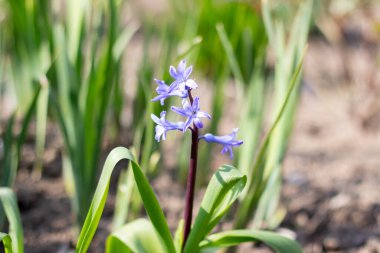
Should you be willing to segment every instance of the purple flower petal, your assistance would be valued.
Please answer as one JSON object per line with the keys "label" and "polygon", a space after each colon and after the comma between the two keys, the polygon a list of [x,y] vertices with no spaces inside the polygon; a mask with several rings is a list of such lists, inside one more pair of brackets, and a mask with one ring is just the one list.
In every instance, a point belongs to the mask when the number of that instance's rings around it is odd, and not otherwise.
{"label": "purple flower petal", "polygon": [[[193,111],[193,107],[191,105],[188,100],[184,99],[185,100],[182,100],[183,109],[189,112],[192,112]],[[189,113],[190,116],[192,113]]]}
{"label": "purple flower petal", "polygon": [[192,118],[188,118],[185,122],[183,126],[183,127],[182,131],[185,132],[190,126],[192,122]]}
{"label": "purple flower petal", "polygon": [[185,86],[186,87],[192,89],[197,89],[198,86],[196,82],[192,79],[188,79],[184,82]]}
{"label": "purple flower petal", "polygon": [[172,105],[171,110],[182,116],[186,117],[190,116],[188,114],[188,111],[182,108],[177,107],[173,106]]}
{"label": "purple flower petal", "polygon": [[151,113],[151,118],[156,124],[160,124],[161,123],[160,120],[156,115],[152,114]]}
{"label": "purple flower petal", "polygon": [[223,148],[221,152],[223,154],[227,152],[231,153],[230,154],[230,158],[233,159],[233,154],[232,147],[235,146],[239,146],[243,144],[243,140],[235,140],[238,129],[234,128],[232,133],[222,136],[216,136],[209,133],[199,137],[199,139],[203,139],[207,142],[209,142],[218,143],[223,145]]}
{"label": "purple flower petal", "polygon": [[187,68],[184,73],[184,76],[187,80],[192,71],[192,66],[191,66]]}
{"label": "purple flower petal", "polygon": [[176,84],[181,91],[186,91],[189,89],[196,89],[198,86],[195,81],[189,78],[190,75],[192,71],[192,66],[186,68],[186,62],[187,61],[183,60],[178,64],[178,68],[176,69],[172,66],[171,65],[169,71],[170,75],[176,80],[171,84]]}
{"label": "purple flower petal", "polygon": [[178,75],[176,70],[175,67],[171,66],[170,65],[169,71],[170,75],[174,78],[177,79]]}
{"label": "purple flower petal", "polygon": [[[156,89],[158,95],[151,100],[152,101],[160,101],[161,105],[163,105],[165,99],[171,96],[178,96],[182,98],[186,98],[188,95],[188,94],[187,90],[180,90],[177,82],[172,83],[170,86],[166,85],[165,82],[157,79],[154,79],[158,86]],[[172,70],[175,71],[175,69]]]}
{"label": "purple flower petal", "polygon": [[197,117],[204,117],[210,119],[211,119],[211,116],[207,113],[200,111],[198,112],[197,113]]}
{"label": "purple flower petal", "polygon": [[200,119],[195,117],[193,120],[193,121],[197,128],[203,128],[203,124]]}
{"label": "purple flower petal", "polygon": [[185,131],[193,122],[197,128],[203,128],[203,124],[199,118],[206,117],[210,119],[211,117],[210,115],[204,112],[198,111],[200,110],[199,101],[199,97],[195,97],[192,106],[189,102],[189,101],[184,99],[182,102],[183,108],[181,108],[173,106],[171,107],[172,111],[173,111],[180,115],[188,118],[185,123],[183,131]]}
{"label": "purple flower petal", "polygon": [[163,139],[161,140],[166,140],[166,135],[167,131],[175,130],[179,130],[182,131],[184,123],[182,122],[170,122],[165,119],[166,115],[166,111],[162,111],[160,115],[160,118],[159,118],[153,114],[151,114],[151,117],[153,121],[157,124],[155,128],[155,133],[156,131],[155,138],[159,143],[161,137]]}
{"label": "purple flower petal", "polygon": [[178,68],[178,73],[184,73],[184,72],[186,68],[186,62],[185,60],[181,60],[179,64],[178,65],[178,66],[177,70]]}

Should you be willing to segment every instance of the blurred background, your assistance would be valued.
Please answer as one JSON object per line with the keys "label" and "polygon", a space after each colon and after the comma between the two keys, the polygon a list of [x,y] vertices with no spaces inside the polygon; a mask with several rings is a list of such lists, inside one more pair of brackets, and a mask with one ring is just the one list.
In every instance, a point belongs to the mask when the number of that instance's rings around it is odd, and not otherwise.
{"label": "blurred background", "polygon": [[[182,215],[190,138],[177,133],[169,133],[167,141],[158,143],[154,139],[154,124],[150,119],[151,112],[158,115],[163,107],[149,101],[156,95],[154,77],[170,83],[169,67],[184,59],[193,67],[192,77],[198,82],[202,110],[210,113],[213,119],[205,124],[205,131],[220,135],[229,134],[234,127],[240,127],[238,138],[245,141],[233,161],[219,154],[221,148],[200,144],[197,207],[211,172],[224,163],[231,163],[248,175],[248,180],[252,185],[239,200],[244,208],[234,207],[233,213],[225,219],[224,227],[257,227],[276,230],[298,240],[306,252],[380,252],[380,173],[380,2],[375,0],[290,0],[286,1],[156,0],[0,0],[0,186],[13,188],[21,215],[26,252],[73,252],[77,234],[87,212],[105,158],[112,148],[120,145],[132,148],[156,192],[173,231]],[[104,252],[105,239],[111,230],[142,214],[140,200],[124,163],[120,165],[112,180],[106,208],[90,252]],[[248,244],[241,247],[237,252],[271,252],[264,247]],[[0,229],[7,230],[7,224],[0,209]],[[260,150],[265,150],[264,163],[259,163]],[[299,76],[295,74],[301,61],[304,65]],[[178,102],[171,98],[164,108]],[[256,177],[262,179],[260,184],[255,188]],[[293,90],[289,88],[293,79],[296,84]],[[263,144],[269,135],[267,148]],[[170,119],[177,120],[173,114]]]}

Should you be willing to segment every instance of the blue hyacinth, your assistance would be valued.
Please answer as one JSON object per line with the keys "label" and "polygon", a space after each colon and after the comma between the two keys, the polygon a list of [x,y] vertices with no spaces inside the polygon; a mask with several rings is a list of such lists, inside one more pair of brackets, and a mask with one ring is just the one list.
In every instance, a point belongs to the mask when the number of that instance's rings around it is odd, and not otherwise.
{"label": "blue hyacinth", "polygon": [[[163,106],[165,99],[171,96],[176,96],[182,98],[182,108],[173,106],[172,105],[171,110],[180,115],[187,118],[185,122],[170,122],[166,120],[166,111],[161,112],[160,118],[152,114],[151,117],[153,121],[157,124],[155,128],[156,133],[155,138],[158,142],[166,139],[166,132],[174,130],[179,130],[185,132],[189,129],[194,132],[195,131],[198,135],[198,130],[204,127],[201,118],[206,118],[211,119],[211,116],[207,113],[200,110],[199,97],[192,98],[191,94],[191,90],[196,89],[198,86],[194,80],[189,77],[192,71],[192,66],[186,68],[186,61],[182,60],[179,64],[177,69],[170,65],[169,74],[175,79],[169,86],[163,81],[155,79],[158,86],[156,90],[158,95],[151,101],[160,101]],[[243,140],[235,140],[238,128],[234,128],[231,134],[222,136],[218,136],[208,133],[199,137],[198,140],[204,140],[209,143],[217,143],[223,145],[222,154],[229,152],[231,160],[233,157],[232,147],[243,145]]]}
{"label": "blue hyacinth", "polygon": [[231,160],[232,158],[233,160],[233,154],[232,147],[235,146],[239,146],[243,144],[243,140],[235,140],[237,132],[238,132],[238,128],[234,128],[232,133],[227,135],[221,136],[216,136],[209,133],[199,137],[199,139],[203,139],[207,142],[212,142],[221,144],[224,146],[221,152],[223,154],[227,152],[229,152]]}
{"label": "blue hyacinth", "polygon": [[183,132],[185,132],[190,126],[190,125],[194,123],[194,125],[198,128],[203,128],[203,124],[200,119],[205,117],[211,120],[211,116],[207,113],[200,111],[199,101],[199,97],[195,97],[195,98],[192,104],[187,100],[185,98],[183,101],[183,108],[181,108],[173,106],[171,107],[172,111],[173,111],[182,116],[187,117],[187,119],[184,124],[183,127]]}

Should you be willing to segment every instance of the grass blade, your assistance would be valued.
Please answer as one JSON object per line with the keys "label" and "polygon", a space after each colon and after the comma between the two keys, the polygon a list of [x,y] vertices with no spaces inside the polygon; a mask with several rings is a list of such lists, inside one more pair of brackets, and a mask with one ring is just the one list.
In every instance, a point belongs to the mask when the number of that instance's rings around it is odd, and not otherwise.
{"label": "grass blade", "polygon": [[12,246],[12,242],[11,237],[7,234],[0,232],[0,240],[3,244],[4,248],[4,252],[7,253],[13,253]]}
{"label": "grass blade", "polygon": [[196,252],[199,242],[205,238],[209,232],[213,229],[228,210],[229,208],[244,188],[246,181],[246,176],[242,175],[236,168],[228,165],[224,165],[218,169],[212,178],[207,188],[206,192],[202,201],[201,206],[190,233],[184,249],[184,253],[189,253]]}
{"label": "grass blade", "polygon": [[[248,183],[248,187],[246,197],[241,204],[237,212],[235,223],[235,228],[241,228],[245,226],[248,222],[252,214],[252,212],[257,205],[261,195],[264,190],[268,180],[269,179],[265,177],[266,171],[264,170],[267,159],[267,155],[269,148],[270,141],[272,137],[272,135],[283,116],[284,112],[288,105],[288,102],[291,96],[296,89],[297,84],[300,84],[297,81],[302,68],[303,58],[302,57],[291,80],[287,93],[273,124],[267,134],[260,149],[252,170],[248,173],[252,175],[252,180]],[[306,51],[306,46],[304,51]]]}
{"label": "grass blade", "polygon": [[229,64],[234,75],[240,88],[242,88],[243,84],[245,83],[243,75],[240,69],[238,61],[234,52],[234,51],[233,47],[227,35],[223,25],[221,22],[216,25],[216,29],[218,33],[221,42],[227,55],[227,58],[229,62]]}
{"label": "grass blade", "polygon": [[86,252],[94,235],[102,214],[108,193],[110,178],[113,171],[117,163],[122,160],[126,159],[130,160],[132,164],[132,168],[136,183],[144,204],[144,206],[153,225],[159,234],[166,248],[167,252],[174,253],[175,250],[172,238],[162,210],[152,189],[148,181],[142,172],[140,167],[136,162],[131,152],[127,149],[122,147],[114,148],[107,158],[100,177],[99,182],[81,232],[80,234],[76,251],[78,253]]}
{"label": "grass blade", "polygon": [[218,247],[222,247],[235,246],[241,243],[248,242],[262,242],[269,246],[277,252],[282,253],[302,253],[302,249],[299,244],[295,241],[280,235],[273,232],[256,230],[232,230],[211,235],[205,240],[200,243],[200,248],[203,249]]}
{"label": "grass blade", "polygon": [[[5,131],[4,135],[2,136],[3,144],[3,153],[1,163],[2,169],[0,173],[0,186],[11,186],[16,176],[17,166],[18,161],[17,156],[17,146],[14,139],[13,132],[13,128],[15,120],[15,114],[13,114],[8,120]],[[0,217],[0,224],[2,223],[2,219]],[[1,214],[1,207],[0,212]]]}
{"label": "grass blade", "polygon": [[41,177],[43,162],[43,156],[45,143],[46,133],[47,122],[48,106],[48,98],[49,94],[48,79],[44,78],[40,80],[41,85],[41,89],[39,97],[37,102],[36,109],[36,143],[35,145],[36,159],[34,167],[34,170],[38,178]]}
{"label": "grass blade", "polygon": [[9,222],[9,234],[12,239],[12,248],[14,252],[19,253],[24,253],[23,236],[23,230],[21,221],[20,214],[17,204],[16,198],[14,194],[10,188],[0,187],[0,197],[1,203],[3,207],[7,218]]}
{"label": "grass blade", "polygon": [[153,252],[158,253],[165,253],[165,247],[160,240],[159,236],[156,231],[151,222],[146,219],[139,219],[127,224],[114,232],[107,238],[106,245],[106,253],[127,253],[131,252],[138,253],[149,253]]}

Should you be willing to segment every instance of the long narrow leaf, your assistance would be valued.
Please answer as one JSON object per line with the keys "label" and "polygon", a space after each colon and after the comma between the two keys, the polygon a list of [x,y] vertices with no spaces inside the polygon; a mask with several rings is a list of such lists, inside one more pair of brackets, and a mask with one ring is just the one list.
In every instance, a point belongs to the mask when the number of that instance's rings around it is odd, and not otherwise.
{"label": "long narrow leaf", "polygon": [[131,252],[136,253],[165,253],[165,247],[162,243],[157,232],[153,226],[151,222],[146,219],[139,219],[127,224],[114,232],[107,238],[106,245],[106,253],[127,253]]}
{"label": "long narrow leaf", "polygon": [[35,112],[37,104],[41,89],[41,87],[38,87],[32,100],[28,108],[23,121],[20,133],[19,134],[17,141],[18,155],[22,154],[21,153],[21,148],[24,142],[27,135],[28,128],[34,112]]}
{"label": "long narrow leaf", "polygon": [[146,211],[153,225],[158,232],[164,242],[168,253],[174,253],[175,249],[172,237],[162,209],[161,208],[155,194],[143,172],[139,165],[135,161],[131,161],[132,163],[132,167],[138,189],[140,194]]}
{"label": "long narrow leaf", "polygon": [[11,237],[7,234],[0,232],[0,240],[3,244],[5,253],[13,253],[12,246],[12,242]]}
{"label": "long narrow leaf", "polygon": [[9,234],[12,240],[12,248],[14,252],[19,253],[24,253],[23,236],[23,232],[20,214],[17,204],[16,198],[14,194],[10,188],[0,187],[0,200],[5,212],[7,218],[9,222]]}
{"label": "long narrow leaf", "polygon": [[277,252],[282,253],[302,253],[302,249],[299,244],[295,241],[280,235],[273,232],[256,230],[232,230],[211,235],[206,239],[200,243],[199,247],[202,249],[211,248],[219,248],[224,247],[235,246],[245,242],[263,242]]}
{"label": "long narrow leaf", "polygon": [[244,78],[239,66],[238,61],[234,52],[234,50],[232,44],[229,39],[222,23],[218,23],[216,26],[216,29],[218,33],[221,42],[228,57],[227,58],[229,62],[230,67],[234,75],[234,76],[238,82],[240,88],[242,87],[245,82],[244,83]]}
{"label": "long narrow leaf", "polygon": [[148,181],[142,172],[140,167],[136,162],[131,152],[127,149],[122,147],[117,148],[113,149],[107,158],[100,177],[99,182],[81,232],[80,234],[76,251],[78,253],[86,252],[94,235],[103,211],[108,192],[111,175],[117,163],[122,160],[127,159],[131,161],[133,171],[138,189],[143,200],[144,206],[153,225],[157,231],[165,246],[168,253],[176,252],[175,250],[172,238],[162,210],[152,189]]}
{"label": "long narrow leaf", "polygon": [[[8,120],[5,131],[4,135],[2,136],[3,144],[3,153],[1,163],[2,169],[0,173],[0,186],[11,186],[16,176],[16,172],[18,164],[17,153],[17,146],[15,142],[13,134],[13,130],[15,119],[15,114],[13,114]],[[0,225],[2,222],[2,218],[0,218]],[[1,214],[1,207],[0,212]]]}
{"label": "long narrow leaf", "polygon": [[[278,124],[283,116],[284,112],[287,107],[289,99],[295,90],[298,83],[297,81],[302,68],[303,58],[302,56],[300,61],[292,78],[286,95],[273,124],[267,134],[260,149],[252,170],[250,172],[252,180],[248,182],[248,187],[246,195],[247,196],[243,201],[239,207],[236,217],[235,228],[241,228],[245,226],[250,218],[253,210],[255,206],[257,206],[260,197],[265,188],[268,178],[264,178],[265,171],[264,170],[266,162],[267,154],[269,147],[270,142],[272,135]],[[306,51],[306,47],[304,51]]]}
{"label": "long narrow leaf", "polygon": [[45,78],[41,80],[41,91],[37,103],[36,108],[37,106],[36,115],[36,142],[35,146],[36,154],[36,159],[34,169],[38,177],[40,177],[42,172],[44,147],[46,135],[47,120],[48,106],[48,101],[49,91],[48,80]]}

